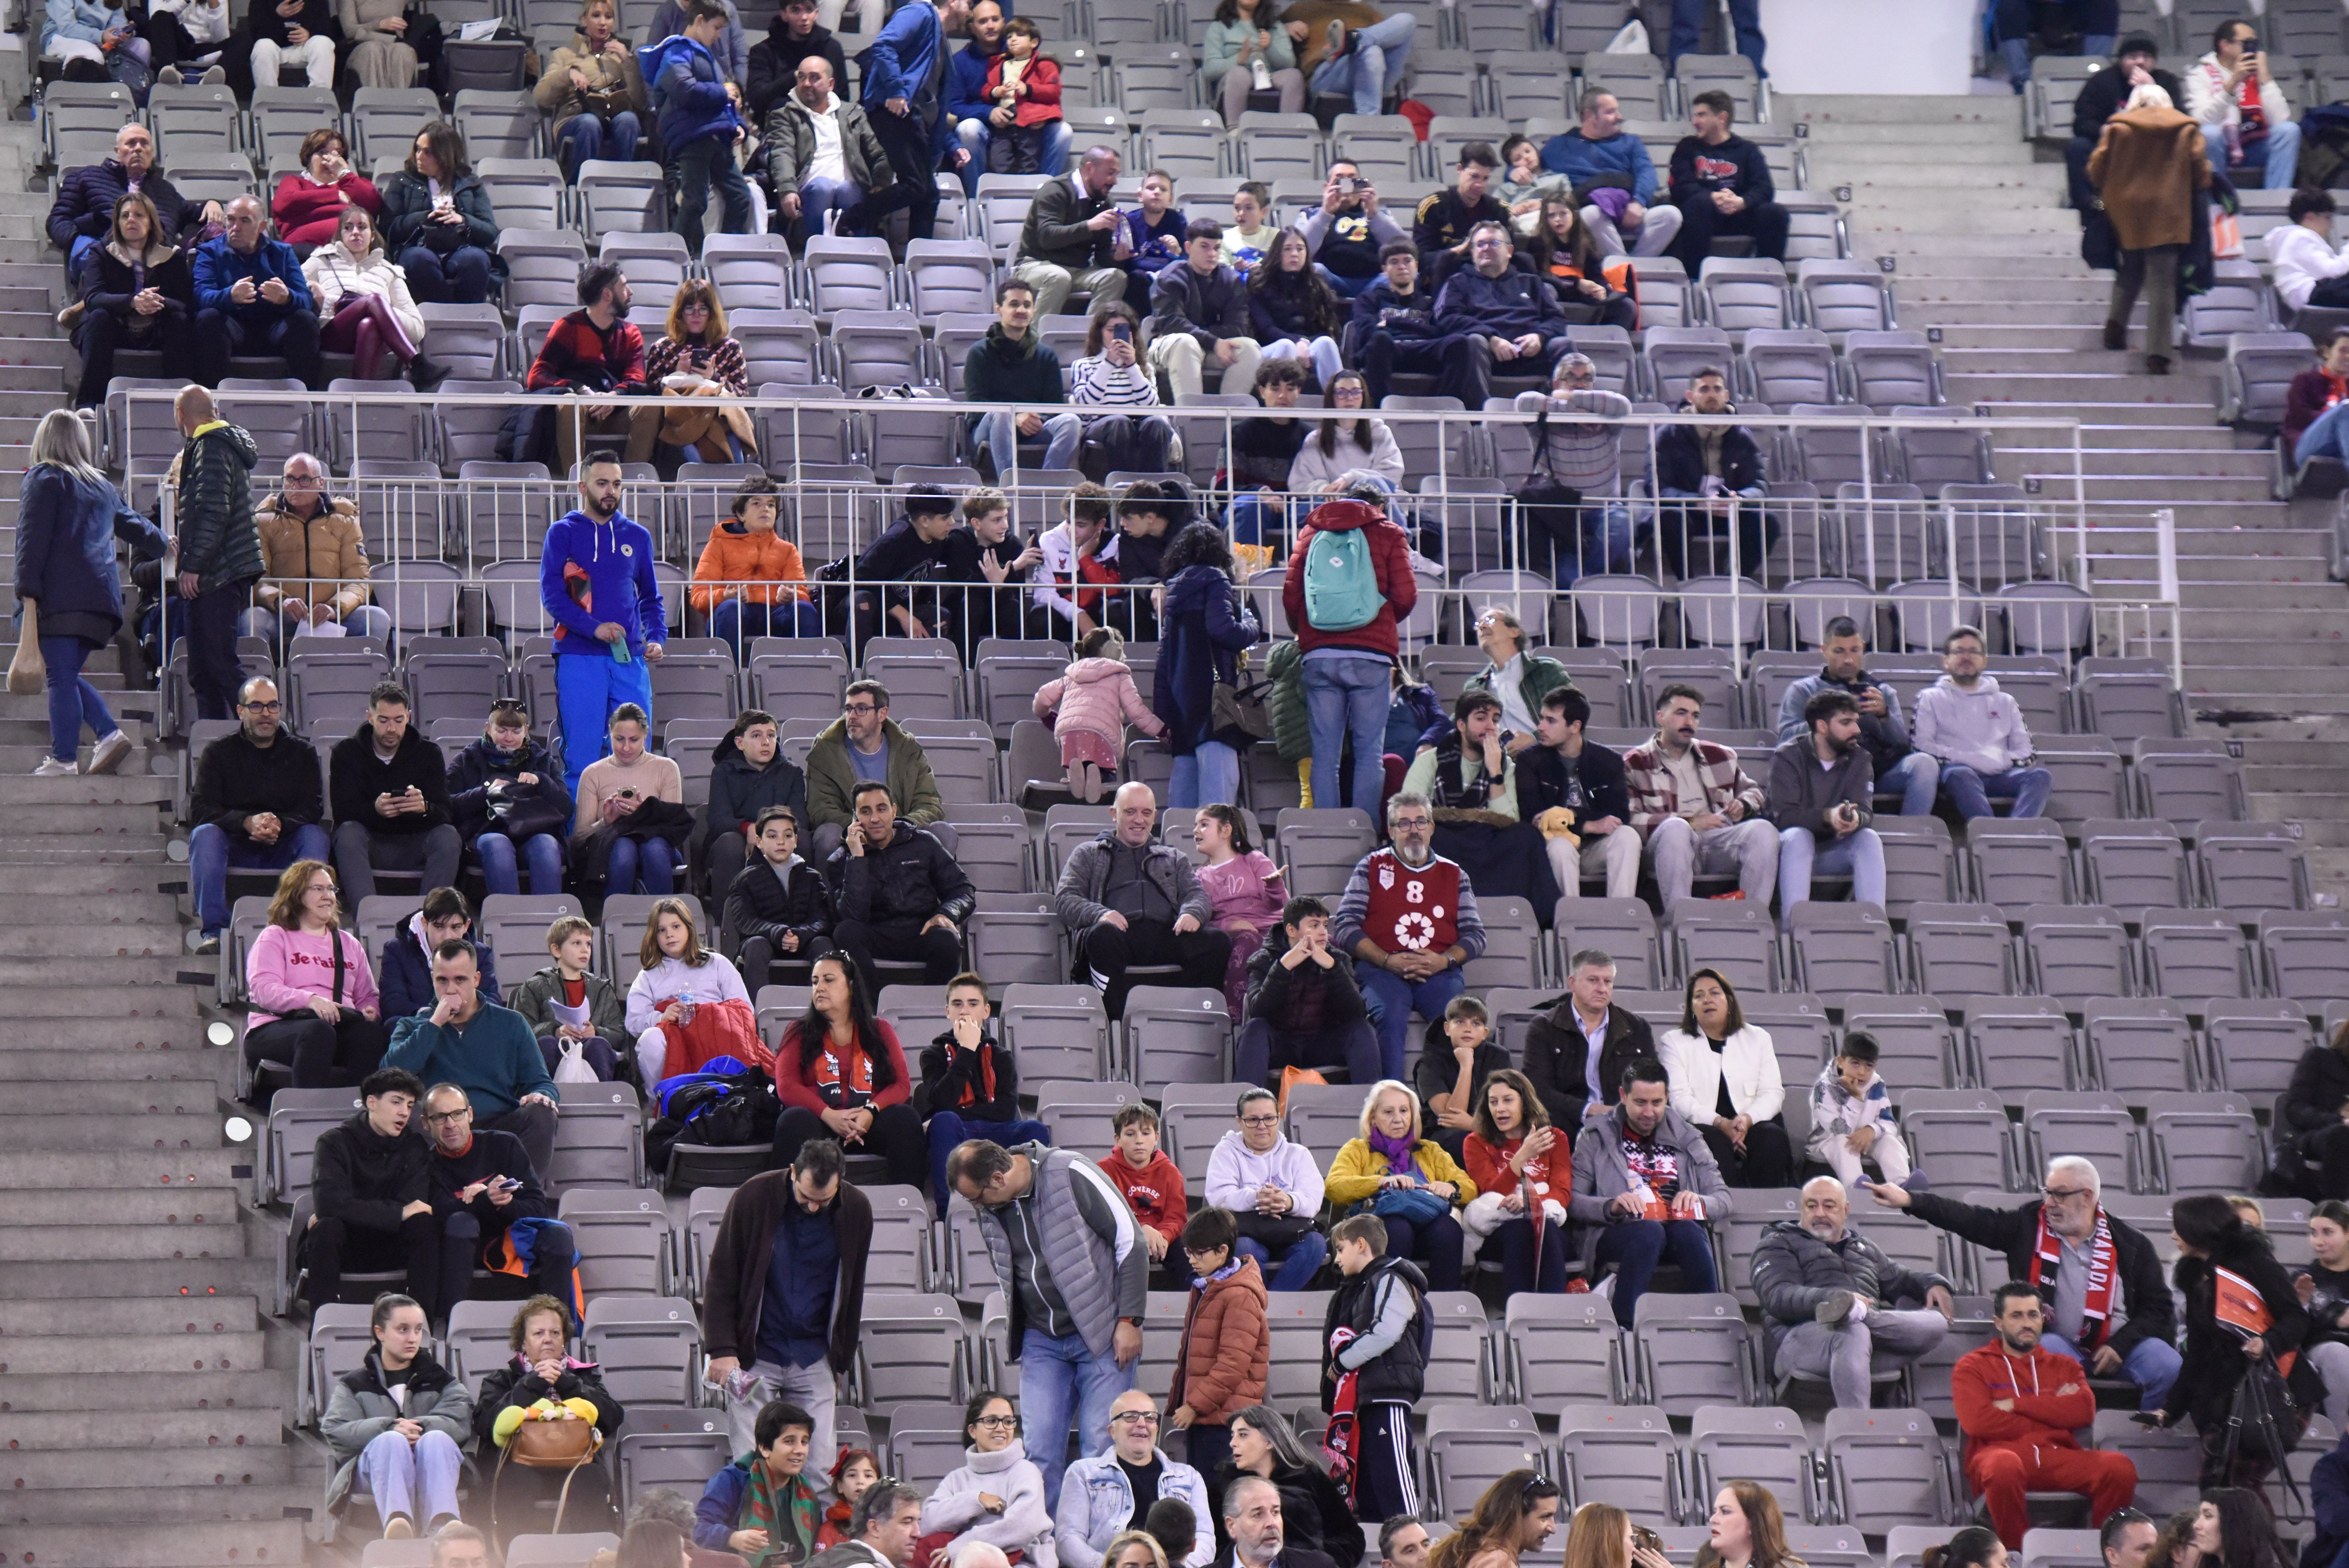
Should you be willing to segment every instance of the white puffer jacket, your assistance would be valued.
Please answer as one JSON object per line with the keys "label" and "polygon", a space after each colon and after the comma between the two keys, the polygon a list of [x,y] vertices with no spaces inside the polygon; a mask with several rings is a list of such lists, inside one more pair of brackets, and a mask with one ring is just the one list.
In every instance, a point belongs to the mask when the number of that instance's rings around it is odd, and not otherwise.
{"label": "white puffer jacket", "polygon": [[[2226,92],[2226,69],[2218,62],[2215,51],[2205,55],[2189,68],[2185,80],[2187,114],[2206,127],[2231,127],[2240,123],[2240,88],[2235,95]],[[2286,122],[2293,119],[2290,104],[2281,88],[2271,78],[2261,85],[2260,96],[2261,108],[2270,125]]]}
{"label": "white puffer jacket", "polygon": [[405,278],[404,270],[378,249],[356,259],[340,241],[316,249],[302,266],[322,320],[331,320],[348,297],[382,294],[411,343],[421,345],[427,329]]}

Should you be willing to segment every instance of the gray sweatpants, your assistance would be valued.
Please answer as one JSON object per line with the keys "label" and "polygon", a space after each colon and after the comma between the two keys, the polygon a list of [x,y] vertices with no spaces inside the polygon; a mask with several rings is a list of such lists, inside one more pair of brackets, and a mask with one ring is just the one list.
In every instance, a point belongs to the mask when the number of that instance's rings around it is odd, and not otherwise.
{"label": "gray sweatpants", "polygon": [[1829,1382],[1838,1408],[1866,1408],[1871,1404],[1872,1373],[1914,1360],[1933,1349],[1948,1330],[1948,1323],[1938,1311],[1872,1308],[1864,1321],[1826,1325],[1811,1322],[1797,1325],[1779,1345],[1773,1371],[1781,1377],[1795,1375],[1823,1377]]}

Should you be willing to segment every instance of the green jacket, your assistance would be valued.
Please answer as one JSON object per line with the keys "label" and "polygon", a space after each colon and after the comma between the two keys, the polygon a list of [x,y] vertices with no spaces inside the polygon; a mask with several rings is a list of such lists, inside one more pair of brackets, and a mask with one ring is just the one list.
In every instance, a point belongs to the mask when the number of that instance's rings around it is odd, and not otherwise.
{"label": "green jacket", "polygon": [[[1553,659],[1537,656],[1527,653],[1525,656],[1525,672],[1518,688],[1528,713],[1538,718],[1544,698],[1553,690],[1574,688],[1574,682],[1563,665]],[[1466,690],[1490,690],[1497,672],[1495,666],[1489,665],[1466,683]]]}
{"label": "green jacket", "polygon": [[197,573],[200,593],[257,579],[264,573],[265,564],[251,498],[249,476],[257,459],[257,446],[243,428],[218,420],[201,428],[184,446],[180,463],[178,572]]}
{"label": "green jacket", "polygon": [[1311,756],[1311,732],[1302,679],[1303,655],[1295,639],[1274,644],[1267,660],[1266,672],[1273,686],[1266,703],[1277,752],[1282,761],[1295,763]]}
{"label": "green jacket", "polygon": [[[512,987],[506,995],[506,1006],[523,1016],[537,1038],[553,1037],[561,1023],[550,1010],[564,995],[560,967],[550,964]],[[590,1025],[599,1037],[618,1049],[631,1037],[626,1026],[625,1001],[620,992],[605,977],[590,973],[585,977],[585,999],[588,1008]]]}
{"label": "green jacket", "polygon": [[[852,820],[851,798],[857,780],[849,755],[844,718],[836,720],[816,738],[807,759],[807,813],[812,825],[832,824],[844,829]],[[942,819],[946,809],[937,782],[921,746],[892,720],[884,720],[883,736],[889,753],[886,781],[895,803],[897,819],[919,829]]]}

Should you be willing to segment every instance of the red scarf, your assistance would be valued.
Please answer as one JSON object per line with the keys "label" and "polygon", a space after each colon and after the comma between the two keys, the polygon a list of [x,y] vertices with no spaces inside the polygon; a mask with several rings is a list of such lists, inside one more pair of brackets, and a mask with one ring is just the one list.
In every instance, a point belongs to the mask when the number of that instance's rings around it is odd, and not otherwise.
{"label": "red scarf", "polygon": [[[2083,1326],[2077,1348],[2084,1352],[2092,1351],[2105,1340],[2116,1282],[2116,1251],[2108,1218],[2099,1205],[2093,1235]],[[2044,1273],[2051,1281],[2054,1271],[2061,1266],[2061,1243],[2047,1225],[2045,1207],[2043,1203],[2028,1281],[2035,1288],[2041,1287]]]}
{"label": "red scarf", "polygon": [[[983,1039],[976,1053],[979,1066],[979,1088],[974,1088],[969,1078],[965,1079],[957,1109],[978,1103],[992,1103],[997,1097],[996,1079],[993,1066],[993,1054]],[[950,1066],[952,1056],[959,1047],[950,1041],[947,1047]]]}

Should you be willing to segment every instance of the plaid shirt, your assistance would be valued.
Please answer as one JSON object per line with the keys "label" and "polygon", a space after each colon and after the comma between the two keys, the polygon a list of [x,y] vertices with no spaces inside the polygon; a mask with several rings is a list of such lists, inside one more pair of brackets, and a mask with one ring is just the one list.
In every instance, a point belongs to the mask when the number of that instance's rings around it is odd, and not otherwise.
{"label": "plaid shirt", "polygon": [[1733,799],[1742,804],[1748,818],[1761,815],[1765,805],[1763,791],[1740,768],[1736,752],[1730,748],[1697,738],[1692,743],[1704,792],[1702,804],[1682,804],[1678,782],[1664,765],[1657,741],[1652,740],[1626,753],[1623,759],[1630,805],[1630,824],[1646,835],[1671,817],[1723,813]]}

